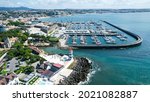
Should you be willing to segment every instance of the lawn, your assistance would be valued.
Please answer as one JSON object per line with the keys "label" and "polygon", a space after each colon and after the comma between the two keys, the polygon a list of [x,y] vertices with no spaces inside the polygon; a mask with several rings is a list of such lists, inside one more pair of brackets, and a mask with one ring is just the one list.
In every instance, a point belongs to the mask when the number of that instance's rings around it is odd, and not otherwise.
{"label": "lawn", "polygon": [[37,76],[33,78],[29,83],[29,85],[33,85],[39,78],[39,76]]}
{"label": "lawn", "polygon": [[4,69],[0,71],[0,75],[4,76],[8,73],[7,70]]}

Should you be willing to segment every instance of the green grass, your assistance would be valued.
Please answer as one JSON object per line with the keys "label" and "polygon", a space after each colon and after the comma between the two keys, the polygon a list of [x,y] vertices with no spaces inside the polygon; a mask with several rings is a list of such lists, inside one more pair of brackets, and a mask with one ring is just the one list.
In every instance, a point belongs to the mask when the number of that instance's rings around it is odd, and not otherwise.
{"label": "green grass", "polygon": [[37,76],[33,78],[29,83],[29,85],[33,85],[39,78],[39,76]]}
{"label": "green grass", "polygon": [[22,70],[20,69],[18,69],[14,71],[17,75],[18,74],[22,72]]}
{"label": "green grass", "polygon": [[29,74],[33,72],[34,70],[35,69],[31,66],[20,66],[20,68],[14,71],[16,74],[25,73],[25,74]]}
{"label": "green grass", "polygon": [[3,76],[7,74],[9,72],[7,70],[3,69],[2,71],[1,69],[0,75],[4,75]]}

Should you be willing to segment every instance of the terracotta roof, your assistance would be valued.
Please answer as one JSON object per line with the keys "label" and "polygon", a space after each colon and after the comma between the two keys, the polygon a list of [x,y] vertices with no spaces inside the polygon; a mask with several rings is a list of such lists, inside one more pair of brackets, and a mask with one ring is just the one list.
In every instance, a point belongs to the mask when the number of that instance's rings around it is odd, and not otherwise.
{"label": "terracotta roof", "polygon": [[8,84],[9,80],[8,78],[2,77],[0,75],[0,85],[4,85]]}
{"label": "terracotta roof", "polygon": [[31,49],[37,52],[37,53],[41,53],[42,51],[38,48],[34,46],[29,46],[30,48]]}
{"label": "terracotta roof", "polygon": [[5,77],[8,78],[9,80],[13,80],[16,76],[16,75],[12,73],[13,74],[9,74],[9,75]]}
{"label": "terracotta roof", "polygon": [[55,72],[53,72],[49,70],[46,70],[41,73],[41,74],[46,76],[50,76]]}
{"label": "terracotta roof", "polygon": [[60,64],[53,64],[54,67],[61,68],[64,66]]}
{"label": "terracotta roof", "polygon": [[13,80],[16,76],[16,75],[12,73],[4,77],[2,76],[0,76],[0,85],[4,85],[8,84],[9,80]]}

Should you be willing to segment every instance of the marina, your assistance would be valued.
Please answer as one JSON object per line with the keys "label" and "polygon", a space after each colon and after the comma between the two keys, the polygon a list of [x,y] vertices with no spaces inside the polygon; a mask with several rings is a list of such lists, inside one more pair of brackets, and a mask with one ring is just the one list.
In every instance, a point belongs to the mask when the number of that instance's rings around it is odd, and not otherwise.
{"label": "marina", "polygon": [[111,24],[111,23],[104,21],[100,21],[100,23],[93,22],[81,23],[71,23],[67,24],[66,30],[65,29],[64,34],[69,36],[66,42],[66,45],[70,46],[68,47],[85,48],[117,48],[128,47],[132,47],[138,45],[140,45],[142,42],[142,38],[141,38],[137,35],[123,29]]}
{"label": "marina", "polygon": [[[43,21],[56,22],[64,23],[75,22],[80,22],[85,23],[92,20],[92,21],[97,22],[101,19],[105,20],[119,27],[127,30],[138,35],[143,38],[142,45],[140,46],[128,48],[120,47],[121,48],[110,49],[112,48],[105,49],[106,47],[102,49],[100,47],[96,48],[92,48],[83,49],[85,48],[79,49],[74,51],[75,56],[85,56],[91,59],[94,63],[94,70],[91,74],[88,81],[82,83],[80,84],[97,85],[128,85],[135,84],[133,85],[139,84],[146,85],[150,83],[150,72],[149,68],[150,60],[150,46],[149,48],[150,38],[149,34],[150,32],[149,27],[150,20],[149,15],[150,17],[150,13],[117,13],[111,14],[90,14],[76,15],[64,17],[44,19]],[[125,44],[132,44],[139,40],[124,33],[122,31],[111,28],[110,27],[111,30],[119,32],[117,34],[125,35],[127,39],[127,41],[121,41],[119,38],[110,36],[111,37],[116,40],[116,44],[120,45]],[[45,47],[47,48],[42,48],[47,52],[66,53],[66,50],[59,49],[54,47]],[[104,45],[105,43],[104,36],[98,36],[98,37],[102,44],[100,46]],[[90,35],[86,37],[88,43],[93,44]],[[68,40],[68,44],[72,45],[71,35]],[[80,44],[80,40],[78,37],[77,42],[77,44]],[[108,47],[111,44],[107,44]],[[88,28],[87,26],[86,29]]]}

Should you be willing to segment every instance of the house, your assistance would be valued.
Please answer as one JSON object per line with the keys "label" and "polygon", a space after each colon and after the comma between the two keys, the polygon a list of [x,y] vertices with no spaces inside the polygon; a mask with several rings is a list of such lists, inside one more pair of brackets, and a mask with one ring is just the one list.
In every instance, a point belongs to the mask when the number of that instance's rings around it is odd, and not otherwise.
{"label": "house", "polygon": [[41,75],[44,77],[48,77],[48,78],[52,76],[52,75],[55,73],[49,70],[45,70],[43,71],[42,71]]}
{"label": "house", "polygon": [[9,81],[9,79],[2,76],[0,76],[0,85],[7,85]]}
{"label": "house", "polygon": [[53,63],[53,67],[58,68],[59,69],[63,67],[63,65],[55,63],[54,65]]}
{"label": "house", "polygon": [[26,83],[36,75],[33,73],[31,73],[28,75],[23,79],[21,80]]}
{"label": "house", "polygon": [[9,73],[6,77],[8,80],[9,78],[9,81],[7,85],[18,85],[19,83],[19,78],[17,77],[18,76],[12,73],[10,75]]}
{"label": "house", "polygon": [[15,74],[11,73],[6,76],[0,76],[0,85],[15,85],[19,84],[19,80],[17,76]]}
{"label": "house", "polygon": [[46,62],[39,64],[38,64],[36,68],[39,69],[44,69],[42,70],[50,69],[52,65],[51,63],[46,61]]}

